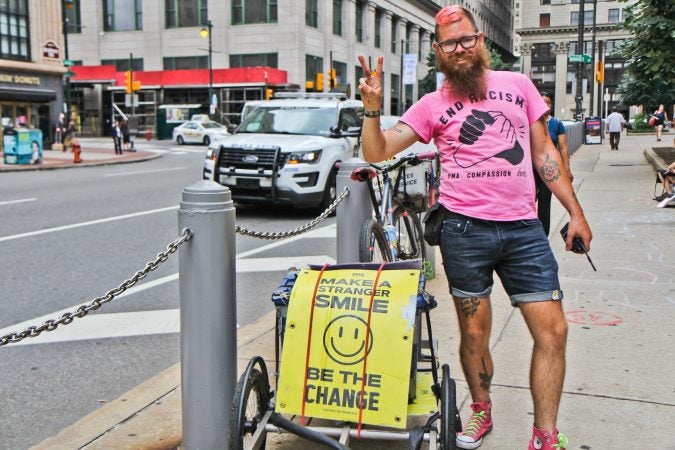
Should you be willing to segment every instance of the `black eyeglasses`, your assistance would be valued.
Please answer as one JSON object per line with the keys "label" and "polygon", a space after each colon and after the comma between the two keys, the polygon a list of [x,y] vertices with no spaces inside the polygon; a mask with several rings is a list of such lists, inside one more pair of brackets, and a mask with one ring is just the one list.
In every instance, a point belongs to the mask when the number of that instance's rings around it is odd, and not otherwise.
{"label": "black eyeglasses", "polygon": [[451,53],[455,51],[458,44],[462,46],[466,50],[470,49],[476,46],[479,34],[475,34],[473,35],[465,36],[458,40],[449,40],[442,42],[436,43],[443,53]]}

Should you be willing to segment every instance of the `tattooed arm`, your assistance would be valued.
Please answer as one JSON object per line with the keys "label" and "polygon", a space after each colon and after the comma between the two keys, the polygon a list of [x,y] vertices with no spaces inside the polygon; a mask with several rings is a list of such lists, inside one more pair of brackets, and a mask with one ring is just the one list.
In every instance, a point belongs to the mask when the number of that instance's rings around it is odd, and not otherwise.
{"label": "tattooed arm", "polygon": [[587,249],[590,249],[590,242],[592,238],[592,233],[573,189],[569,172],[563,161],[561,156],[553,144],[548,134],[545,120],[540,119],[531,125],[530,132],[530,138],[532,161],[534,166],[551,191],[570,214],[570,222],[566,250],[571,251],[572,241],[575,236],[581,237]]}

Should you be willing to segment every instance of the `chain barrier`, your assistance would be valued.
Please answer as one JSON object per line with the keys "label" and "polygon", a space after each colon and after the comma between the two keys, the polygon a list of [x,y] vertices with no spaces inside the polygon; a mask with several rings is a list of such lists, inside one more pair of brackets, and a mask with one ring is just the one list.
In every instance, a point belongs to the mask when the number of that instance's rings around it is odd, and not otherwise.
{"label": "chain barrier", "polygon": [[235,232],[247,236],[262,239],[271,240],[282,239],[301,234],[316,226],[320,222],[328,217],[337,207],[342,200],[349,194],[349,190],[346,187],[343,192],[339,195],[336,198],[323,213],[311,221],[295,229],[283,232],[262,232],[250,230],[239,226],[235,226]]}
{"label": "chain barrier", "polygon": [[102,305],[111,301],[141,280],[147,276],[150,272],[155,270],[159,265],[167,260],[169,256],[177,251],[179,246],[192,238],[193,234],[191,230],[186,228],[182,230],[181,236],[173,242],[168,244],[166,251],[159,253],[153,261],[148,262],[143,269],[135,273],[133,277],[124,281],[120,286],[109,291],[101,297],[97,297],[87,305],[81,305],[73,312],[67,312],[62,315],[56,320],[51,319],[46,321],[41,326],[29,326],[24,331],[18,332],[13,332],[0,337],[0,346],[19,342],[24,339],[30,337],[37,337],[44,331],[53,331],[60,325],[67,325],[73,322],[74,318],[81,318],[87,315],[91,311],[100,308]]}
{"label": "chain barrier", "polygon": [[[168,244],[166,252],[160,252],[153,261],[148,262],[144,268],[136,273],[116,288],[112,289],[102,296],[94,299],[87,305],[81,305],[73,312],[66,312],[57,319],[49,319],[39,326],[30,326],[20,332],[13,332],[0,337],[0,346],[17,343],[26,338],[38,337],[43,331],[53,331],[60,325],[67,325],[71,323],[77,318],[81,318],[87,315],[90,311],[99,309],[103,304],[108,303],[146,277],[150,272],[155,270],[159,265],[167,260],[169,256],[177,251],[179,246],[192,238],[193,232],[187,228],[182,231],[180,238]],[[339,204],[350,192],[346,189],[331,203],[327,209],[316,218],[306,224],[289,231],[281,232],[261,232],[249,230],[239,226],[235,226],[235,232],[250,237],[269,240],[282,239],[300,234],[309,230],[325,219],[336,209]]]}

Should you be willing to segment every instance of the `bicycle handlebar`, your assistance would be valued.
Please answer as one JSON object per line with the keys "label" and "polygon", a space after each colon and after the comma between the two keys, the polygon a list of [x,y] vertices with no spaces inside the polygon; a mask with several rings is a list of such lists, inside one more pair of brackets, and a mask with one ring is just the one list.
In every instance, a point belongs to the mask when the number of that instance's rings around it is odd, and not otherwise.
{"label": "bicycle handlebar", "polygon": [[419,153],[415,154],[413,153],[402,156],[397,161],[390,165],[379,165],[371,163],[370,162],[370,166],[381,172],[389,172],[397,169],[405,164],[412,163],[413,166],[425,160],[431,160],[435,158],[437,154],[434,150],[430,152]]}

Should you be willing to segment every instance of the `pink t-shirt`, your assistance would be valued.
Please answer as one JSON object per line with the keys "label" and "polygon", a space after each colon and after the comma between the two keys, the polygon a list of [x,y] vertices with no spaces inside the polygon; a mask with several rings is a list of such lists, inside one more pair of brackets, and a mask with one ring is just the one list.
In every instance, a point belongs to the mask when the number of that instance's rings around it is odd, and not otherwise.
{"label": "pink t-shirt", "polygon": [[548,110],[536,88],[528,78],[521,74],[503,71],[489,71],[486,98],[459,100],[452,98],[446,89],[427,94],[406,111],[400,120],[411,127],[419,135],[421,142],[428,143],[433,139],[441,157],[441,167],[440,203],[451,211],[471,217],[488,220],[507,221],[536,218],[535,191],[530,149],[530,126]]}

